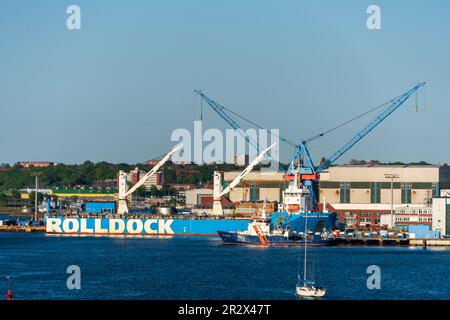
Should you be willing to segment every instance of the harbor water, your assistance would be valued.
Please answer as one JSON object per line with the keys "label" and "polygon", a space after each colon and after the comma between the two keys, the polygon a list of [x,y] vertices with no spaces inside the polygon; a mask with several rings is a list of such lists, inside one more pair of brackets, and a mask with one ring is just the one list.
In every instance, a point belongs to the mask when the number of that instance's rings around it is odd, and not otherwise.
{"label": "harbor water", "polygon": [[[295,299],[295,286],[302,249],[298,247],[272,247],[268,248],[224,245],[218,237],[187,237],[153,238],[70,236],[17,233],[0,233],[0,299],[6,298],[6,276],[11,276],[13,293],[17,299]],[[396,247],[317,247],[316,276],[322,286],[328,288],[326,299],[450,299],[450,282],[447,275],[450,268],[450,248]],[[81,290],[68,290],[66,283],[69,276],[66,272],[69,265],[78,265],[81,271]],[[370,290],[367,285],[368,276],[367,269],[371,265],[379,266],[381,273],[381,288]]]}

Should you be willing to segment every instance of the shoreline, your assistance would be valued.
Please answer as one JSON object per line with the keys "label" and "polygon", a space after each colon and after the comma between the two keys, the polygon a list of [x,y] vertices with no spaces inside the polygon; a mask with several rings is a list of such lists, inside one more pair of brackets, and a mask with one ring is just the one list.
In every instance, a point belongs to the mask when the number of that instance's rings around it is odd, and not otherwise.
{"label": "shoreline", "polygon": [[[372,239],[373,241],[362,241],[362,239],[353,239],[359,241],[346,241],[350,239],[340,239],[339,243],[333,246],[341,247],[339,246],[366,247],[424,247],[422,248],[431,247],[450,247],[450,239],[388,239]],[[44,226],[35,227],[25,226],[0,226],[0,233],[38,233],[63,236],[71,236],[78,237],[76,236],[109,237],[115,237],[119,236],[128,237],[135,237],[140,235],[114,234],[81,234],[73,233],[69,234],[61,233],[46,233],[46,227]],[[165,235],[165,238],[175,236],[181,237],[187,235]],[[213,235],[207,235],[210,237]]]}

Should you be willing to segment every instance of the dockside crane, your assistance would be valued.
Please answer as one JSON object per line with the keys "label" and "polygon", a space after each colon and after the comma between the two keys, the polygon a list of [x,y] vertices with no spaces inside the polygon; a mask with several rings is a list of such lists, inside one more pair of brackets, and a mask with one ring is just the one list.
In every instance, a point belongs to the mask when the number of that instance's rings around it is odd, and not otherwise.
{"label": "dockside crane", "polygon": [[258,154],[261,148],[258,143],[253,138],[248,135],[246,135],[244,131],[238,124],[227,112],[231,111],[218,103],[207,96],[200,90],[193,90],[198,95],[224,120],[234,129],[250,144],[255,148]]}
{"label": "dockside crane", "polygon": [[269,150],[270,150],[277,144],[272,144],[271,146],[265,149],[244,169],[226,188],[222,190],[222,177],[220,172],[214,171],[214,179],[213,202],[213,215],[223,215],[223,210],[221,201],[222,197],[229,193],[236,186],[252,171],[254,167],[260,163]]}
{"label": "dockside crane", "polygon": [[[317,210],[318,201],[318,197],[317,193],[318,189],[317,183],[319,174],[327,169],[382,122],[401,106],[412,95],[426,84],[423,82],[418,84],[403,94],[372,110],[363,114],[364,115],[388,104],[389,106],[373,120],[362,130],[345,143],[333,154],[329,157],[323,160],[318,166],[314,164],[307,144],[322,137],[336,128],[301,141],[299,144],[295,144],[285,138],[279,137],[280,140],[290,145],[295,146],[295,151],[291,161],[287,170],[280,170],[285,172],[284,178],[289,182],[290,190],[297,189],[298,194],[304,194],[303,207],[304,211]],[[233,128],[239,131],[250,144],[260,149],[257,143],[244,133],[240,126],[236,123],[228,113],[230,113],[259,128],[261,127],[253,122],[222,106],[218,103],[204,95],[200,90],[194,90],[213,110]],[[361,117],[361,115],[343,124],[346,124]]]}
{"label": "dockside crane", "polygon": [[128,213],[127,198],[131,195],[141,186],[162,167],[170,158],[173,154],[183,147],[183,143],[176,146],[161,159],[158,164],[157,164],[141,179],[133,186],[127,191],[128,186],[127,183],[127,174],[123,170],[119,171],[119,176],[118,178],[119,182],[118,203],[118,207],[117,212],[121,215]]}
{"label": "dockside crane", "polygon": [[333,163],[348,151],[401,106],[403,105],[406,100],[418,90],[426,84],[424,82],[418,84],[409,90],[393,100],[389,101],[389,106],[382,112],[363,129],[354,136],[328,158],[323,160],[320,165],[316,166],[313,161],[307,146],[308,143],[323,136],[325,134],[320,134],[308,139],[301,141],[297,147],[288,169],[288,173],[285,177],[290,183],[295,184],[299,183],[309,189],[310,193],[310,200],[312,209],[317,209],[318,199],[317,192],[318,188],[317,184],[318,174],[329,168]]}

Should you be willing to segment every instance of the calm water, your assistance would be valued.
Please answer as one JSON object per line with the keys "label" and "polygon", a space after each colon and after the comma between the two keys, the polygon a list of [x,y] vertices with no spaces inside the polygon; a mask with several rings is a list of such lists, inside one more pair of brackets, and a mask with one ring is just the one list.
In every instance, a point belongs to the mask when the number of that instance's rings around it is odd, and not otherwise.
{"label": "calm water", "polygon": [[[216,238],[179,237],[166,239],[51,236],[40,234],[22,234],[0,233],[0,299],[4,299],[6,292],[6,282],[4,276],[11,275],[15,297],[19,299],[296,299],[294,293],[298,267],[298,259],[301,248],[259,248],[239,246],[225,246]],[[317,275],[321,282],[328,290],[327,299],[450,299],[450,249],[363,247],[322,247],[316,249],[318,258]],[[68,290],[66,286],[66,267],[73,264],[81,266],[81,290]],[[367,279],[366,268],[374,264],[381,268],[381,290],[368,290],[366,284]]]}

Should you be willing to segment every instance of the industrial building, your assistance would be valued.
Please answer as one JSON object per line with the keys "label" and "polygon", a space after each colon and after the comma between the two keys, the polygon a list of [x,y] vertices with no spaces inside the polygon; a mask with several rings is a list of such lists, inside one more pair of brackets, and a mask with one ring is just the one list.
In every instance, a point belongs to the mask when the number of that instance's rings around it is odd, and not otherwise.
{"label": "industrial building", "polygon": [[[394,223],[400,228],[407,228],[411,225],[426,225],[431,227],[432,221],[432,199],[450,193],[450,167],[446,165],[368,165],[338,165],[330,167],[319,175],[319,194],[321,203],[325,201],[330,209],[337,212],[339,221],[349,226],[368,228],[380,228],[387,225],[388,217],[382,222],[382,215],[391,215],[391,190],[393,195],[392,208],[396,216]],[[288,186],[281,173],[254,171],[249,174],[235,189],[230,192],[230,200],[236,202],[281,201],[282,191]],[[224,172],[224,179],[228,185],[240,172]]]}
{"label": "industrial building", "polygon": [[[287,187],[288,182],[283,179],[284,173],[278,172],[252,171],[242,180],[240,184],[231,191],[229,197],[231,201],[236,202],[248,201],[252,202],[265,201],[275,201],[280,202],[282,197],[282,191]],[[224,181],[228,184],[236,178],[241,173],[238,171],[224,172]]]}
{"label": "industrial building", "polygon": [[186,190],[186,206],[191,207],[197,206],[202,204],[202,199],[206,197],[212,198],[213,194],[213,189],[193,189],[191,190]]}
{"label": "industrial building", "polygon": [[450,237],[450,198],[446,197],[442,197],[444,198],[439,198],[433,199],[432,223],[432,229],[441,233],[441,237],[442,236]]}
{"label": "industrial building", "polygon": [[[147,180],[145,181],[143,185],[145,186],[146,190],[148,190],[153,186],[157,187],[158,189],[162,188],[162,186],[165,182],[165,177],[163,172],[159,171],[152,176]],[[143,177],[148,173],[136,167],[135,169],[127,173],[127,181],[134,185]]]}
{"label": "industrial building", "polygon": [[345,224],[363,227],[375,227],[380,226],[381,214],[390,214],[391,208],[391,191],[393,196],[392,206],[395,211],[407,216],[408,212],[414,216],[418,213],[427,212],[431,206],[433,197],[439,197],[441,193],[448,190],[450,183],[450,168],[446,165],[441,166],[437,165],[338,165],[332,167],[320,174],[319,190],[320,201],[327,201],[339,214],[339,220]]}
{"label": "industrial building", "polygon": [[417,205],[418,206],[410,205],[412,206],[399,207],[395,209],[393,215],[389,214],[381,214],[380,224],[382,227],[393,228],[400,230],[409,231],[410,226],[425,226],[430,230],[432,226],[432,207]]}

